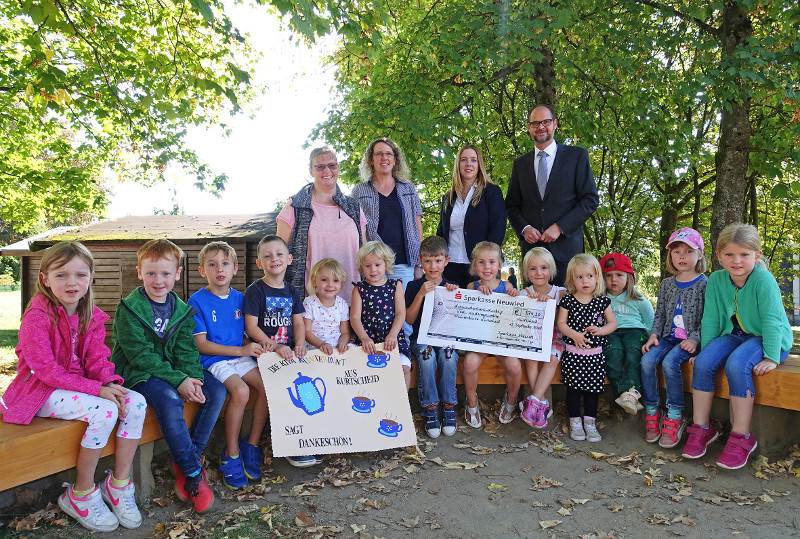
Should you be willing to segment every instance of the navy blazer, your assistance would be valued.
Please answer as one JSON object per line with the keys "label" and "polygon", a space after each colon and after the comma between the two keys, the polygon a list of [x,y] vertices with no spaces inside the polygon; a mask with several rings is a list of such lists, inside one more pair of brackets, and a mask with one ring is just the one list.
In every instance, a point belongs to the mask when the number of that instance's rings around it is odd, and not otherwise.
{"label": "navy blazer", "polygon": [[[539,193],[534,171],[535,150],[516,159],[513,164],[511,179],[505,201],[508,218],[519,239],[522,255],[535,246],[547,247],[557,262],[566,263],[576,254],[583,252],[584,248],[583,226],[599,205],[599,196],[591,169],[587,149],[580,147],[558,144],[543,200]],[[555,223],[561,228],[562,234],[557,240],[548,244],[541,242],[529,244],[524,240],[522,232],[526,225],[530,225],[542,232]]]}
{"label": "navy blazer", "polygon": [[[475,206],[469,205],[465,216],[464,229],[464,244],[467,250],[468,257],[472,259],[472,251],[476,245],[482,241],[490,241],[502,246],[506,230],[506,211],[502,191],[499,186],[488,182],[483,191],[481,198]],[[442,198],[440,206],[440,219],[436,234],[449,242],[450,228],[450,223],[453,207],[449,201],[450,190]]]}

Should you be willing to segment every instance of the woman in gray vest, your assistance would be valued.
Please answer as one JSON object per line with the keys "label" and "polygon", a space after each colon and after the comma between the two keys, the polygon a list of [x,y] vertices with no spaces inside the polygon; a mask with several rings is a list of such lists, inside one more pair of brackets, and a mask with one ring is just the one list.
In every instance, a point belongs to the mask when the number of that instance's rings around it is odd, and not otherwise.
{"label": "woman in gray vest", "polygon": [[353,282],[361,280],[355,263],[358,250],[365,240],[366,219],[355,198],[344,195],[337,184],[339,171],[337,157],[331,147],[325,146],[312,150],[309,162],[309,172],[314,181],[301,189],[294,197],[290,198],[277,217],[277,235],[286,241],[293,259],[286,273],[286,278],[304,297],[308,276],[314,264],[323,258],[330,257],[341,262],[348,276],[339,294],[349,305],[352,295]]}

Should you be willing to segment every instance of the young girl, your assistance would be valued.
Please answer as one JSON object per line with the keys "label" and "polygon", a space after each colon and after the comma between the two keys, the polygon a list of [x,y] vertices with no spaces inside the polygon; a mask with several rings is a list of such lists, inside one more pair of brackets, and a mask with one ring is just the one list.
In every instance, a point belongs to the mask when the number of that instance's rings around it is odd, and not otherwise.
{"label": "young girl", "polygon": [[[503,293],[513,296],[518,296],[520,292],[498,276],[504,260],[499,245],[484,240],[473,247],[471,273],[479,279],[467,285],[469,290],[478,290],[484,294]],[[479,428],[483,425],[478,406],[477,388],[479,367],[488,354],[469,351],[464,356],[463,376],[467,399],[465,410],[465,420],[470,427]],[[499,418],[500,423],[509,423],[514,419],[518,394],[521,382],[521,367],[519,358],[504,356],[496,356],[505,368],[506,389],[500,409]]]}
{"label": "young girl", "polygon": [[[669,251],[666,268],[675,276],[663,280],[660,286],[654,320],[649,338],[642,348],[641,370],[642,390],[645,408],[645,440],[650,443],[658,442],[661,447],[672,448],[679,443],[686,426],[686,421],[683,416],[684,402],[684,387],[681,365],[698,352],[700,340],[700,324],[702,317],[707,279],[702,273],[707,270],[703,239],[695,229],[681,228],[671,235],[666,247]],[[666,390],[666,417],[662,417],[657,371],[660,363],[664,375]]]}
{"label": "young girl", "polygon": [[313,348],[318,348],[325,354],[332,354],[334,345],[339,353],[343,353],[347,350],[350,335],[349,320],[349,306],[338,294],[344,284],[346,277],[345,269],[337,260],[330,258],[323,258],[315,264],[311,270],[307,288],[312,295],[306,298],[303,303],[305,310],[303,314],[306,331],[305,339]]}
{"label": "young girl", "polygon": [[[561,334],[554,325],[550,361],[546,363],[529,360],[524,361],[531,392],[529,396],[520,403],[520,416],[523,421],[534,428],[547,428],[547,419],[552,416],[552,409],[549,402],[545,397],[545,392],[549,387],[556,372],[558,364],[564,350],[564,345]],[[553,256],[545,247],[534,247],[526,253],[523,262],[526,277],[531,284],[525,290],[528,296],[543,301],[554,299],[558,303],[566,292],[565,288],[551,284],[551,280],[556,276],[556,266]]]}
{"label": "young girl", "polygon": [[761,241],[757,230],[753,225],[735,224],[724,228],[717,240],[716,255],[724,268],[711,274],[706,291],[706,302],[702,321],[701,350],[694,360],[692,388],[693,392],[693,425],[688,428],[689,436],[682,453],[686,458],[698,458],[704,455],[708,444],[720,435],[710,423],[710,412],[715,389],[715,374],[724,366],[729,386],[732,428],[729,438],[717,461],[718,466],[729,469],[738,469],[746,465],[749,456],[758,445],[750,429],[755,394],[753,375],[760,376],[774,369],[788,357],[793,337],[783,305],[779,286],[762,259]]}
{"label": "young girl", "polygon": [[366,353],[373,354],[377,353],[376,342],[384,342],[384,351],[390,352],[398,347],[407,389],[410,385],[410,376],[411,366],[409,346],[402,328],[405,321],[405,302],[402,282],[385,276],[392,271],[395,257],[394,252],[386,245],[378,241],[370,241],[359,249],[356,260],[359,272],[364,276],[364,280],[359,282],[353,290],[350,314],[350,321],[357,338]]}
{"label": "young girl", "polygon": [[[596,419],[599,395],[604,390],[605,372],[605,357],[603,351],[607,336],[616,329],[617,323],[610,306],[611,300],[603,294],[605,289],[599,263],[592,255],[581,253],[571,259],[566,270],[565,282],[569,293],[561,300],[557,320],[557,327],[562,332],[566,344],[562,360],[562,380],[567,389],[566,394],[567,406],[570,419],[570,437],[574,440],[600,441],[601,437],[596,427]],[[584,415],[582,421],[580,401],[582,395],[584,400]]]}
{"label": "young girl", "polygon": [[[141,437],[146,408],[145,401],[141,394],[122,388],[123,378],[114,374],[114,364],[109,361],[110,351],[104,344],[107,315],[93,304],[90,286],[94,275],[92,254],[78,242],[61,242],[48,249],[42,257],[35,295],[27,307],[20,323],[17,374],[0,401],[3,409],[3,420],[9,423],[29,424],[34,416],[84,420],[88,423],[77,461],[77,479],[58,499],[58,505],[87,529],[94,531],[113,531],[120,524],[127,528],[139,528],[142,519],[134,498],[134,486],[129,478],[133,458]],[[94,482],[96,465],[118,418],[115,467],[98,489]]]}
{"label": "young girl", "polygon": [[652,326],[654,315],[652,304],[638,292],[635,286],[636,279],[630,258],[621,253],[610,253],[601,258],[600,263],[608,296],[611,301],[611,307],[618,324],[617,329],[608,336],[608,341],[604,349],[606,357],[607,375],[616,398],[615,402],[630,414],[635,415],[644,407],[638,402],[641,396],[641,365],[642,347],[648,338],[648,332]]}

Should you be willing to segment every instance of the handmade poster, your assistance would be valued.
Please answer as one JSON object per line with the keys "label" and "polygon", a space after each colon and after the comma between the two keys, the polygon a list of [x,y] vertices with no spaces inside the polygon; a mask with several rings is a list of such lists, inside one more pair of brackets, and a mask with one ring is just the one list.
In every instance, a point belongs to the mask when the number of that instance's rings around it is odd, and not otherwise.
{"label": "handmade poster", "polygon": [[555,299],[542,302],[523,295],[512,297],[505,294],[484,294],[477,290],[460,289],[449,291],[443,287],[437,287],[426,295],[422,313],[418,342],[436,346],[455,345],[457,349],[549,362],[556,305]]}
{"label": "handmade poster", "polygon": [[367,355],[360,346],[350,348],[346,353],[327,355],[318,350],[309,351],[306,357],[285,360],[275,352],[262,354],[257,361],[265,387],[270,412],[272,451],[275,457],[371,451],[415,445],[417,440],[398,352],[383,352],[381,343],[379,354]]}

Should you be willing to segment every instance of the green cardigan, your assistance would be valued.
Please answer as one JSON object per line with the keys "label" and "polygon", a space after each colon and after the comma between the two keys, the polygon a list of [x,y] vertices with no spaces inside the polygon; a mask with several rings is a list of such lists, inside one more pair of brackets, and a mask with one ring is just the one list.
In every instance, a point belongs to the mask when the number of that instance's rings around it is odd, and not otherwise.
{"label": "green cardigan", "polygon": [[116,365],[115,372],[125,379],[124,385],[129,388],[154,376],[168,383],[177,389],[188,376],[203,381],[203,370],[193,333],[195,326],[193,315],[196,311],[180,299],[174,292],[170,292],[175,298],[175,309],[170,319],[163,338],[159,338],[152,325],[153,311],[149,301],[140,291],[140,286],[126,298],[122,299],[116,310],[112,338],[114,345],[111,360]]}
{"label": "green cardigan", "polygon": [[738,290],[733,284],[727,271],[721,270],[714,272],[709,278],[706,290],[704,311],[701,328],[701,347],[704,348],[714,338],[731,333],[733,329],[731,318],[735,313],[741,327],[745,332],[762,337],[764,357],[778,363],[781,351],[787,351],[791,349],[793,337],[783,305],[780,289],[775,279],[769,271],[757,264],[743,287]]}

